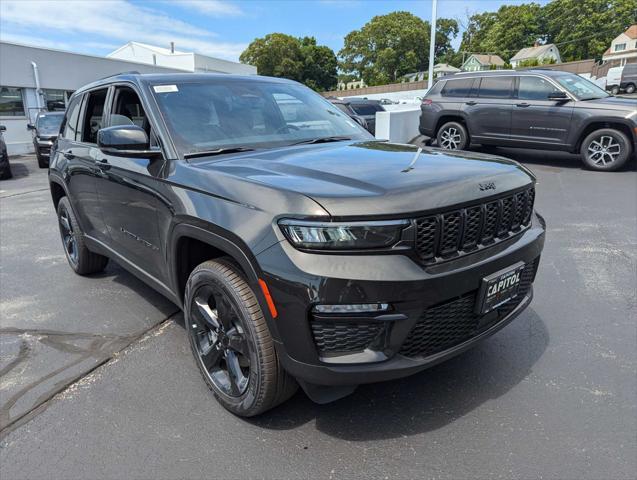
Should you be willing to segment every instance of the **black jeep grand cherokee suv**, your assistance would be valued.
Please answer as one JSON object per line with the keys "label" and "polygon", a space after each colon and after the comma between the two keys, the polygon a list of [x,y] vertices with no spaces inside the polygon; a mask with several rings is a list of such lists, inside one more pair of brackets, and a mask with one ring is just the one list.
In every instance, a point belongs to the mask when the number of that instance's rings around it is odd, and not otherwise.
{"label": "black jeep grand cherokee suv", "polygon": [[243,416],[257,415],[290,397],[299,383],[311,398],[322,403],[347,395],[359,384],[392,379],[412,374],[461,352],[505,326],[529,304],[545,231],[542,219],[533,210],[535,177],[517,163],[493,156],[425,150],[378,141],[345,114],[303,85],[281,79],[203,74],[117,76],[84,87],[73,95],[51,161],[49,179],[64,248],[71,267],[80,275],[101,271],[112,258],[184,308],[187,332],[198,366],[217,399],[229,410]]}
{"label": "black jeep grand cherokee suv", "polygon": [[602,89],[578,75],[565,72],[538,69],[536,70],[469,72],[447,77],[437,83],[426,95],[421,105],[420,130],[422,134],[436,139],[439,146],[446,149],[464,149],[472,143],[494,146],[557,150],[579,153],[585,165],[594,170],[608,171],[620,169],[637,151],[637,99],[610,96]]}

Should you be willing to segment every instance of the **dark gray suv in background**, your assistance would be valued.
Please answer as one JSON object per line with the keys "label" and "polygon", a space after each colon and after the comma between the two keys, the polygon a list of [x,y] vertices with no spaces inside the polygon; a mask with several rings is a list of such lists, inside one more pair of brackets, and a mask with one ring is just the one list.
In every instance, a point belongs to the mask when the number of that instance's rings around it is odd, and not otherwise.
{"label": "dark gray suv in background", "polygon": [[447,149],[465,149],[472,143],[485,145],[579,152],[584,163],[591,169],[609,171],[621,168],[634,153],[637,145],[637,100],[611,96],[602,89],[579,75],[549,70],[471,72],[457,74],[438,82],[424,98],[421,106],[420,129],[421,134],[437,139],[438,146]]}

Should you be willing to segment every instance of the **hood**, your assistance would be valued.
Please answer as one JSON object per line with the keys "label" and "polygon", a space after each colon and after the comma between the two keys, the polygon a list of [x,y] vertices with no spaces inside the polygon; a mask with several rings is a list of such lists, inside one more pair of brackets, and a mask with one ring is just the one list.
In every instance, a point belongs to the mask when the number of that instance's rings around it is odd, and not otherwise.
{"label": "hood", "polygon": [[478,200],[531,184],[534,180],[529,171],[515,162],[499,157],[468,152],[451,152],[435,149],[424,149],[414,162],[418,148],[414,146],[381,142],[340,142],[329,144],[298,146],[245,154],[229,159],[198,163],[196,167],[214,170],[279,189],[301,193],[313,199],[334,217],[378,215],[389,216],[427,211]]}
{"label": "hood", "polygon": [[580,101],[576,103],[576,106],[580,108],[590,108],[610,110],[619,111],[623,111],[628,113],[637,112],[637,99],[626,98],[624,97],[609,96],[604,98],[593,100]]}
{"label": "hood", "polygon": [[37,131],[37,136],[42,139],[54,139],[58,136],[59,132],[59,129],[54,129],[38,128]]}

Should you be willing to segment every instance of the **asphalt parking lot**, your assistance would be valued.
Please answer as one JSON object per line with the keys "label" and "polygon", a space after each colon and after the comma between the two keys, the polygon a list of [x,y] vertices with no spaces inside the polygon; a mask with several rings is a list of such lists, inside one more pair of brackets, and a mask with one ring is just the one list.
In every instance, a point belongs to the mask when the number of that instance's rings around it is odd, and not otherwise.
{"label": "asphalt parking lot", "polygon": [[495,153],[517,159],[538,174],[537,208],[548,220],[547,240],[530,308],[506,328],[469,352],[408,379],[361,387],[352,395],[331,405],[314,405],[300,391],[292,400],[254,420],[239,419],[224,411],[214,400],[195,369],[177,308],[113,263],[101,275],[85,278],[72,274],[63,255],[44,170],[39,170],[32,156],[13,159],[15,179],[0,183],[0,471],[2,478],[350,478],[635,478],[637,455],[637,164],[619,173],[586,172],[572,155],[499,149]]}

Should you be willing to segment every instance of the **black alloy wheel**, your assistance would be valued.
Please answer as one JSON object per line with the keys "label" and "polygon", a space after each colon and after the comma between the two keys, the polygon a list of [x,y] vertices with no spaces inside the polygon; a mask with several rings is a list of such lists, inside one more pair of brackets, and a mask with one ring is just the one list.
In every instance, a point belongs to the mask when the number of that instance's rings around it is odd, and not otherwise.
{"label": "black alloy wheel", "polygon": [[74,232],[68,208],[65,205],[60,208],[58,219],[62,241],[66,256],[68,261],[74,269],[77,268],[79,257],[77,236],[77,232]]}
{"label": "black alloy wheel", "polygon": [[64,196],[58,203],[57,212],[60,234],[66,258],[70,266],[74,272],[80,275],[86,275],[102,271],[106,266],[108,262],[109,258],[90,251],[84,242],[84,237],[70,204],[68,197]]}
{"label": "black alloy wheel", "polygon": [[264,314],[253,290],[246,280],[243,271],[230,259],[226,257],[204,262],[195,268],[187,281],[184,298],[184,314],[190,344],[197,365],[206,383],[220,404],[236,415],[247,417],[254,416],[272,408],[290,398],[298,388],[298,384],[281,366]]}
{"label": "black alloy wheel", "polygon": [[202,286],[195,292],[191,309],[191,333],[194,337],[194,343],[199,360],[209,379],[218,390],[232,397],[239,397],[247,390],[250,374],[250,350],[253,348],[246,337],[245,331],[236,308],[222,291],[220,286],[212,284]]}

